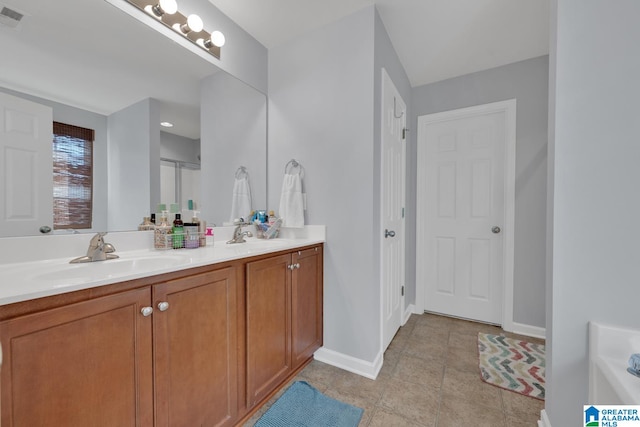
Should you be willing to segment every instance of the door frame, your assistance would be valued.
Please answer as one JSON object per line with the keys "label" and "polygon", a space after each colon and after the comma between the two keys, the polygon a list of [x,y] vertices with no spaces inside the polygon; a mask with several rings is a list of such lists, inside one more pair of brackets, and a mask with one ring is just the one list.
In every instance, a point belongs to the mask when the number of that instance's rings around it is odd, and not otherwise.
{"label": "door frame", "polygon": [[[502,328],[508,331],[514,330],[513,311],[514,283],[514,271],[515,259],[514,255],[515,227],[515,189],[516,167],[516,98],[507,100],[425,115],[418,116],[417,153],[424,142],[425,128],[431,124],[485,114],[500,112],[505,114],[505,156],[504,163],[505,167],[504,204],[503,247],[504,264],[503,269],[502,318]],[[426,273],[424,264],[417,261],[426,257],[425,250],[416,242],[416,312],[423,313],[425,308],[426,282]],[[421,215],[418,201],[417,184],[426,172],[418,163],[416,182],[416,217],[420,219]],[[416,231],[418,238],[424,234],[424,224],[416,219]]]}
{"label": "door frame", "polygon": [[[393,90],[398,97],[402,100],[405,105],[404,118],[404,124],[405,130],[407,125],[407,114],[408,108],[406,102],[402,98],[395,84],[384,67],[381,67],[380,90],[381,88],[380,105],[380,164],[379,168],[380,184],[379,190],[380,200],[379,207],[380,217],[378,237],[380,242],[379,249],[379,281],[380,303],[379,309],[380,317],[380,345],[382,354],[386,349],[384,346],[385,339],[384,334],[384,305],[385,301],[384,276],[384,238],[382,236],[384,228],[384,220],[383,216],[384,210],[384,163],[383,158],[384,152],[383,148],[385,103],[384,100],[385,85],[390,83]],[[405,314],[406,306],[406,211],[402,221],[400,235],[402,238],[402,253],[401,268],[402,282],[400,286],[404,288],[405,292],[402,293],[400,299],[400,327],[406,323]],[[407,198],[406,194],[407,180],[406,176],[407,170],[407,140],[405,137],[402,148],[403,165],[402,176],[402,184],[403,190],[402,199],[403,209],[406,209]]]}

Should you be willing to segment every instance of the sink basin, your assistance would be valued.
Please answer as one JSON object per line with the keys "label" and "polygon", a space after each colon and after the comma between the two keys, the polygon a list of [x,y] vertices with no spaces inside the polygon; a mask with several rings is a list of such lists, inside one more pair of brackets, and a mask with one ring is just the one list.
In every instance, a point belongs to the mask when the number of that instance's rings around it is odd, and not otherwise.
{"label": "sink basin", "polygon": [[120,276],[130,274],[161,270],[187,264],[191,261],[189,257],[176,254],[170,255],[146,256],[126,258],[126,254],[121,258],[110,260],[78,264],[67,264],[47,267],[44,271],[40,270],[37,275],[32,276],[34,280],[57,281],[63,281],[67,283],[85,282]]}

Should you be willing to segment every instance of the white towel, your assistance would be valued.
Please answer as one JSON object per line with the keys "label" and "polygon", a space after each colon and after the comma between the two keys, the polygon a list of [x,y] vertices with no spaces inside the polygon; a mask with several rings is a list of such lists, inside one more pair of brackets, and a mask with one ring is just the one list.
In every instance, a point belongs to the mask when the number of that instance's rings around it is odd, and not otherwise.
{"label": "white towel", "polygon": [[251,197],[251,192],[248,177],[244,176],[235,179],[232,197],[232,206],[231,210],[230,221],[233,221],[237,218],[241,217],[248,221],[251,210],[251,206],[252,202]]}
{"label": "white towel", "polygon": [[281,198],[279,208],[279,215],[283,220],[283,226],[301,228],[304,226],[304,199],[302,191],[302,186],[300,174],[285,174],[282,187]]}

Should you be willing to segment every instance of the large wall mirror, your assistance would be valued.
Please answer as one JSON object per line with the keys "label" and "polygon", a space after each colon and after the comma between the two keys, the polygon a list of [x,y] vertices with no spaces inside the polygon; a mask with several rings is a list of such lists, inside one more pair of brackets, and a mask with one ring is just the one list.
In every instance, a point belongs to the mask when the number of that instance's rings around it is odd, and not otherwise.
{"label": "large wall mirror", "polygon": [[[93,169],[93,226],[89,231],[117,231],[132,230],[161,203],[177,203],[186,210],[188,198],[193,200],[202,218],[211,224],[221,225],[229,220],[235,171],[242,165],[249,169],[254,208],[266,208],[266,96],[103,0],[4,0],[2,4],[24,16],[14,28],[0,22],[0,46],[4,59],[0,68],[0,91],[49,106],[53,109],[53,120],[95,130]],[[173,181],[187,186],[180,191],[161,187],[168,185],[167,170],[172,166],[186,175]],[[185,195],[180,201],[170,199],[172,193]],[[159,122],[170,122],[174,127],[162,128]],[[37,228],[25,235],[39,235]]]}

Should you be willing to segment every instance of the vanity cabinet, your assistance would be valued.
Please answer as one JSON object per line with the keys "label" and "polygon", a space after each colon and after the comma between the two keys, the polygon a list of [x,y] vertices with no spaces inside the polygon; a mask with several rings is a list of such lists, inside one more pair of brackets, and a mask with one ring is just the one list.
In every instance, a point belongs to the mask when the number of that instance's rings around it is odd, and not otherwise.
{"label": "vanity cabinet", "polygon": [[279,384],[311,357],[322,344],[322,247],[317,246],[306,250],[292,252],[248,263],[246,269],[247,379],[247,406],[250,408],[269,394]]}
{"label": "vanity cabinet", "polygon": [[151,291],[149,287],[133,290],[19,317],[0,323],[0,334],[3,352],[2,377],[2,426],[10,427],[104,425],[113,426],[148,426],[153,424],[152,318],[140,315],[142,308],[150,305]]}
{"label": "vanity cabinet", "polygon": [[0,340],[3,352],[0,389],[1,425],[13,427],[94,425],[123,427],[234,426],[244,420],[304,365],[322,344],[322,244],[297,251],[285,251],[150,277],[7,306],[0,314]]}
{"label": "vanity cabinet", "polygon": [[246,314],[247,336],[247,406],[251,407],[263,398],[289,375],[291,367],[291,254],[286,254],[248,263],[246,267]]}
{"label": "vanity cabinet", "polygon": [[291,288],[292,302],[292,366],[294,371],[312,356],[314,352],[322,346],[323,341],[323,270],[322,247],[316,247],[310,249],[293,252],[292,257],[292,284]]}
{"label": "vanity cabinet", "polygon": [[169,281],[152,286],[154,307],[153,326],[154,367],[156,374],[155,404],[156,408],[156,427],[180,426],[232,426],[238,416],[238,375],[237,371],[238,349],[238,283],[236,266],[217,270]]}
{"label": "vanity cabinet", "polygon": [[110,426],[232,426],[238,417],[238,271],[242,269],[234,266],[214,270],[8,320],[0,323],[0,334],[5,357],[2,373],[2,426],[79,426],[83,425]]}

